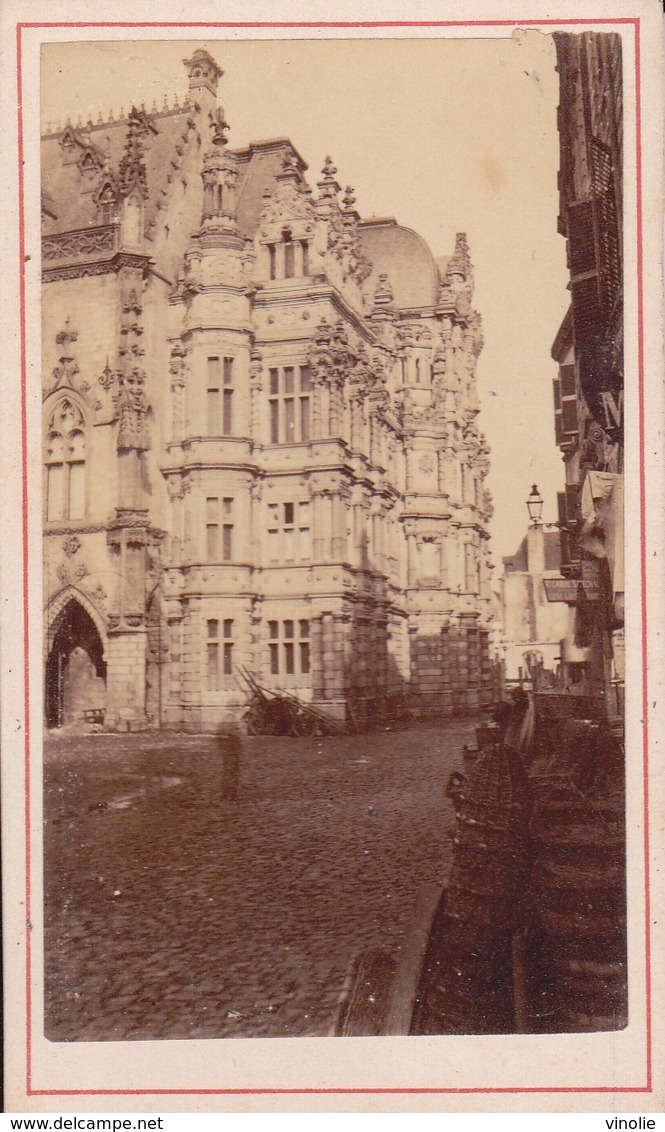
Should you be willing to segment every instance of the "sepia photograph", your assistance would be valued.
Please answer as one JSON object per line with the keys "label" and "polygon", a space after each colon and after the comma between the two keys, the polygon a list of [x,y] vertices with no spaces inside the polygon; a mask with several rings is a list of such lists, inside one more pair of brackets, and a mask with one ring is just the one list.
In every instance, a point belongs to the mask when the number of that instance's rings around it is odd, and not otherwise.
{"label": "sepia photograph", "polygon": [[[523,25],[379,32],[171,27],[60,30],[39,43],[38,139],[26,130],[42,212],[36,337],[42,364],[28,373],[33,422],[41,411],[41,455],[33,446],[27,500],[42,551],[32,558],[32,699],[33,780],[41,830],[32,848],[38,977],[32,998],[35,1050],[60,1050],[70,1068],[91,1042],[140,1066],[143,1051],[238,1039],[299,1039],[347,1052],[349,1038],[406,1038],[405,1059],[417,1038],[625,1038],[644,1046],[644,918],[629,892],[631,826],[639,823],[641,750],[639,684],[627,685],[626,626],[645,672],[644,382],[634,300],[643,283],[635,224],[634,30],[612,20]],[[624,475],[631,522],[624,553]],[[239,1069],[225,1084],[251,1092]]]}
{"label": "sepia photograph", "polygon": [[[348,1034],[558,1032],[621,1028],[627,1024],[623,775],[623,393],[621,36],[590,32],[536,36],[537,43],[417,43],[81,44],[43,47],[43,106],[64,98],[55,76],[86,72],[92,100],[96,72],[111,55],[119,104],[114,116],[83,104],[42,138],[46,856],[46,1033],[56,1040]],[[363,163],[339,172],[304,89],[329,85],[336,118],[360,112],[365,83],[378,74],[385,100]],[[483,322],[499,285],[521,304],[526,286],[548,290],[564,317],[543,327],[540,303],[503,358],[485,359]],[[531,445],[517,414],[524,454],[498,485],[518,503],[500,515],[507,553],[493,560],[489,424],[511,431],[511,399],[537,418]],[[438,111],[453,135],[427,138],[407,120],[408,90],[387,90],[398,68],[454,83]],[[544,247],[523,245],[497,263],[505,181],[518,175],[538,202],[512,224],[542,226]],[[259,139],[238,133],[231,64],[251,77]],[[289,77],[281,131],[274,111],[260,124],[274,75]],[[472,127],[463,100],[475,78],[488,98]],[[296,130],[304,112],[322,152],[302,156]],[[490,138],[517,86],[523,103],[506,122],[509,138]],[[433,248],[415,227],[420,210],[446,239]],[[466,180],[466,192],[431,194],[426,179]],[[401,213],[392,216],[381,162],[387,158]],[[349,176],[363,176],[362,201],[383,213],[363,215]],[[421,153],[404,159],[400,131],[415,133]],[[174,89],[148,95],[179,62]],[[483,311],[475,308],[474,274],[485,275]]]}

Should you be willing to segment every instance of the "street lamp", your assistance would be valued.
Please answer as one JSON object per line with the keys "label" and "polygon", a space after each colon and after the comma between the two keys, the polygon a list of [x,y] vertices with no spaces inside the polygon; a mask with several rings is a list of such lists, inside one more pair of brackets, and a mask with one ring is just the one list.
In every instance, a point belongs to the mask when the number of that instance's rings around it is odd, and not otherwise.
{"label": "street lamp", "polygon": [[534,484],[527,500],[527,506],[532,526],[536,527],[540,525],[543,505],[543,500],[539,492],[536,484]]}

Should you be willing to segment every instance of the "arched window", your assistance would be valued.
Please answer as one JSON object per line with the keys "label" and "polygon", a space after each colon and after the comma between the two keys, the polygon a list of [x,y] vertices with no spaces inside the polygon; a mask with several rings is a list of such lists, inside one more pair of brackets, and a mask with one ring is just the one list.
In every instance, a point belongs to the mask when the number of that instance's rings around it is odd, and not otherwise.
{"label": "arched window", "polygon": [[66,398],[59,401],[53,409],[48,426],[46,448],[46,521],[83,518],[86,509],[85,492],[85,463],[86,449],[85,424],[82,412],[74,402]]}

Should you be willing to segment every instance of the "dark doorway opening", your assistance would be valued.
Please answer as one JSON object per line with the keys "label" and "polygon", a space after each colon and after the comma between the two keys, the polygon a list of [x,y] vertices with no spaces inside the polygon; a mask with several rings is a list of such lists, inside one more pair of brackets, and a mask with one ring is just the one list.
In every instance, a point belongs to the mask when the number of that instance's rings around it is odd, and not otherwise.
{"label": "dark doorway opening", "polygon": [[45,715],[47,728],[55,728],[103,715],[106,704],[106,664],[104,660],[102,640],[93,619],[76,599],[72,597],[57,616],[49,632],[50,648],[46,666],[45,687]]}

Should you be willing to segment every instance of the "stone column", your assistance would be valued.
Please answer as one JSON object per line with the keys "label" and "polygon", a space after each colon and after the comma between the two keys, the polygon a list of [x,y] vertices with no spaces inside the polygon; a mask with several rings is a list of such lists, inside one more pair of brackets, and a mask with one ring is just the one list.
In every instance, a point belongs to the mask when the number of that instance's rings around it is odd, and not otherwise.
{"label": "stone column", "polygon": [[451,666],[450,633],[450,627],[446,622],[441,629],[441,684],[442,704],[443,710],[447,713],[452,711]]}
{"label": "stone column", "polygon": [[331,543],[331,556],[334,562],[342,562],[346,560],[347,554],[347,528],[346,499],[340,494],[331,495],[332,538]]}
{"label": "stone column", "polygon": [[165,707],[164,714],[165,722],[173,724],[183,723],[181,710],[182,692],[181,682],[182,678],[182,612],[179,603],[168,603],[172,606],[167,612],[168,631],[170,648],[169,653],[169,663],[164,665],[165,689]]}
{"label": "stone column", "polygon": [[267,438],[264,434],[262,426],[263,411],[263,389],[261,355],[256,351],[252,351],[249,370],[250,380],[250,431],[252,442],[256,444]]}
{"label": "stone column", "polygon": [[265,541],[265,524],[263,520],[262,483],[255,479],[250,486],[250,493],[249,536],[251,551],[251,560],[256,566],[265,565],[264,551]]}
{"label": "stone column", "polygon": [[406,532],[407,550],[407,588],[414,588],[417,584],[417,540],[415,532],[411,530]]}
{"label": "stone column", "polygon": [[320,435],[321,440],[330,436],[330,429],[331,395],[328,383],[321,383],[318,388],[320,392],[320,424],[321,428]]}
{"label": "stone column", "polygon": [[328,563],[332,560],[333,556],[332,548],[333,544],[333,492],[330,490],[323,492],[323,560]]}
{"label": "stone column", "polygon": [[361,424],[359,419],[362,413],[361,405],[358,399],[354,398],[351,402],[350,407],[350,435],[349,440],[352,450],[357,451],[361,449],[362,440],[361,433]]}
{"label": "stone column", "polygon": [[312,432],[312,439],[316,440],[321,438],[323,433],[322,426],[322,387],[320,382],[317,381],[312,384],[311,398],[312,402],[312,420],[311,424]]}
{"label": "stone column", "polygon": [[146,631],[144,625],[133,628],[124,627],[119,630],[111,630],[108,635],[107,658],[107,694],[106,725],[122,730],[142,729],[146,724],[145,710],[146,684]]}
{"label": "stone column", "polygon": [[341,388],[341,384],[338,380],[334,380],[330,385],[329,402],[329,435],[333,437],[341,437],[343,430],[342,395]]}
{"label": "stone column", "polygon": [[372,521],[373,560],[372,564],[376,572],[385,573],[385,561],[383,531],[383,512],[381,503],[378,501],[374,503],[371,516]]}
{"label": "stone column", "polygon": [[312,493],[311,501],[312,511],[312,546],[313,562],[320,563],[324,561],[324,527],[323,504],[323,494],[319,491]]}
{"label": "stone column", "polygon": [[323,613],[321,620],[321,638],[322,692],[323,699],[328,700],[334,697],[334,677],[333,673],[334,659],[334,619],[332,613]]}
{"label": "stone column", "polygon": [[444,533],[438,538],[440,562],[440,585],[441,589],[449,589],[448,545],[446,534]]}
{"label": "stone column", "polygon": [[325,698],[325,677],[323,661],[324,644],[323,639],[323,619],[320,614],[310,618],[311,679],[313,700],[318,701]]}

